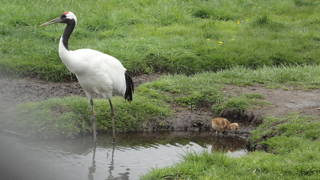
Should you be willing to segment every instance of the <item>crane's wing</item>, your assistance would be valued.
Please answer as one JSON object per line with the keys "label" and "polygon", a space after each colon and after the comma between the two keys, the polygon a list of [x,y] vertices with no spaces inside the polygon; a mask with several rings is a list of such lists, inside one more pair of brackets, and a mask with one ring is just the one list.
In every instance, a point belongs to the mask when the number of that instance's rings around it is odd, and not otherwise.
{"label": "crane's wing", "polygon": [[96,89],[113,89],[113,94],[125,95],[126,87],[127,86],[125,74],[126,70],[119,60],[114,57],[95,50],[89,49],[81,49],[72,51],[72,55],[74,59],[76,59],[81,67],[76,69],[80,71],[75,72],[81,84],[81,78],[86,79],[86,83],[90,83],[91,88],[93,86],[93,82],[87,82],[90,81],[94,81]]}

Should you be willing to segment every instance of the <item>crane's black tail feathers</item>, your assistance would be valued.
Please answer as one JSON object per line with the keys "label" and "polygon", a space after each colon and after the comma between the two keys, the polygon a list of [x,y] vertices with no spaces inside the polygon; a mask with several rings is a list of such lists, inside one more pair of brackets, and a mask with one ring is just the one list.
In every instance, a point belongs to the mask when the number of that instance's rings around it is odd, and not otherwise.
{"label": "crane's black tail feathers", "polygon": [[125,72],[126,88],[126,89],[124,98],[129,101],[132,101],[133,97],[134,89],[134,84],[132,79],[127,71]]}

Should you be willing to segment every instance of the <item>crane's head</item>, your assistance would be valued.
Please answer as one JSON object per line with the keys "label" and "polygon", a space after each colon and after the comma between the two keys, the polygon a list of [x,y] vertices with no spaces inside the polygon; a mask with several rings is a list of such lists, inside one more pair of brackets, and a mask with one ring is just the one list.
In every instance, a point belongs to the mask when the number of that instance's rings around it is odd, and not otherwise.
{"label": "crane's head", "polygon": [[46,26],[51,24],[60,23],[68,24],[71,23],[77,23],[77,19],[74,13],[73,13],[69,11],[68,11],[66,12],[65,12],[61,15],[58,17],[47,22],[40,25],[41,26]]}

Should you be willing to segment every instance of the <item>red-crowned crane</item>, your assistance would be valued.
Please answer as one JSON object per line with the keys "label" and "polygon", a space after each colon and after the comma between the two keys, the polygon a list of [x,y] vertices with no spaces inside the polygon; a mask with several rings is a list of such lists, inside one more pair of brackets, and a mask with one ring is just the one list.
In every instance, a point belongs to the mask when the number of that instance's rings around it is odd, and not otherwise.
{"label": "red-crowned crane", "polygon": [[69,38],[77,23],[77,19],[74,13],[70,12],[64,12],[62,15],[41,25],[42,26],[46,26],[51,24],[60,23],[66,24],[64,32],[60,39],[59,46],[59,55],[62,61],[71,72],[75,74],[88,99],[91,106],[92,116],[92,123],[93,141],[96,142],[96,120],[93,101],[93,95],[97,94],[102,97],[108,99],[111,111],[112,123],[113,139],[115,139],[115,126],[114,111],[111,100],[112,96],[115,95],[123,96],[126,100],[131,101],[134,90],[134,84],[126,69],[119,60],[111,56],[95,50],[87,49],[69,50],[68,43]]}

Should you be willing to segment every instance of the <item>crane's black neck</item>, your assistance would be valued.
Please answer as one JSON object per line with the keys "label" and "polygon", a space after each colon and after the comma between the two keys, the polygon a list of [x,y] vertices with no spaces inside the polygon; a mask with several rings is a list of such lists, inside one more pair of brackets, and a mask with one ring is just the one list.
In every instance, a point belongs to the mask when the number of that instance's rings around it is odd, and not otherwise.
{"label": "crane's black neck", "polygon": [[76,23],[74,20],[70,20],[66,22],[67,25],[64,31],[62,38],[63,44],[68,51],[68,41],[75,27]]}

